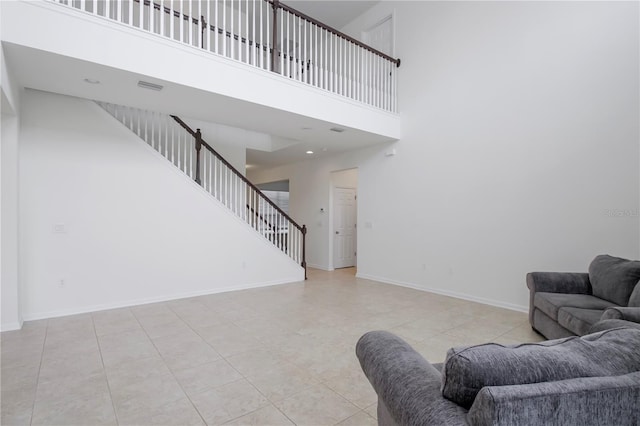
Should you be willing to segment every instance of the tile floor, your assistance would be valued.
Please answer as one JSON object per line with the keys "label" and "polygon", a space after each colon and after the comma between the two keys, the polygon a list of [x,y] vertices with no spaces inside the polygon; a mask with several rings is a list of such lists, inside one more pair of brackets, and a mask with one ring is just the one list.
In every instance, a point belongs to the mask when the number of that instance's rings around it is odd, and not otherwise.
{"label": "tile floor", "polygon": [[213,295],[26,323],[21,331],[1,333],[1,425],[149,425],[154,424],[177,425],[376,425],[376,396],[362,372],[353,350],[360,335],[372,329],[387,329],[403,337],[431,362],[442,362],[448,347],[490,341],[509,343],[542,340],[528,326],[526,314],[357,278],[352,268],[330,272],[310,270],[307,282]]}

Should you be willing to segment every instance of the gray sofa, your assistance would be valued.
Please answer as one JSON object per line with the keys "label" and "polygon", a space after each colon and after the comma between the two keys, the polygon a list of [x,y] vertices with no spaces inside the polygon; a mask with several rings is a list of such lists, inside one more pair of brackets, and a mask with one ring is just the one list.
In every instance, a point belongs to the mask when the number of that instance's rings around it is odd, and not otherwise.
{"label": "gray sofa", "polygon": [[505,346],[492,343],[449,350],[444,364],[440,366],[430,364],[399,337],[384,331],[373,331],[362,336],[356,345],[356,353],[362,368],[378,396],[378,425],[534,425],[614,425],[627,426],[640,425],[640,329],[616,328],[582,337],[573,337],[532,344]]}
{"label": "gray sofa", "polygon": [[637,327],[640,320],[640,261],[634,261],[606,255],[599,255],[591,262],[588,273],[534,272],[527,274],[527,285],[530,291],[530,299],[529,320],[533,329],[550,339],[587,334],[591,332],[622,325]]}

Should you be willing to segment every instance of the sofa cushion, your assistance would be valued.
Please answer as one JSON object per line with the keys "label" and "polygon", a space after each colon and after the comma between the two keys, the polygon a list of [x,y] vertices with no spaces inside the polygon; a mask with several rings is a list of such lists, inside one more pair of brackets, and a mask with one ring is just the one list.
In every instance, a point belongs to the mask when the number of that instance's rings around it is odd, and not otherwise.
{"label": "sofa cushion", "polygon": [[614,303],[594,296],[582,294],[573,294],[555,293],[537,292],[534,297],[534,306],[550,317],[554,320],[558,321],[558,310],[562,307],[573,307],[585,309],[596,309],[603,310],[610,307],[619,306]]}
{"label": "sofa cushion", "polygon": [[637,354],[640,347],[640,329],[613,329],[581,337],[572,337],[533,344],[510,345],[506,346],[492,343],[468,347],[450,349],[445,360],[442,382],[442,393],[444,397],[466,408],[471,406],[478,392],[484,387],[547,382],[582,377],[597,377],[622,375],[640,370],[640,358]]}
{"label": "sofa cushion", "polygon": [[589,279],[591,283],[593,295],[615,303],[621,306],[627,306],[631,295],[640,280],[640,261],[633,261],[606,255],[598,255],[591,263],[589,267]]}
{"label": "sofa cushion", "polygon": [[637,284],[634,289],[630,296],[627,306],[632,307],[640,307],[640,284]]}
{"label": "sofa cushion", "polygon": [[587,309],[568,307],[561,307],[558,312],[558,323],[565,328],[578,335],[583,335],[587,334],[593,325],[600,320],[604,311],[597,309]]}

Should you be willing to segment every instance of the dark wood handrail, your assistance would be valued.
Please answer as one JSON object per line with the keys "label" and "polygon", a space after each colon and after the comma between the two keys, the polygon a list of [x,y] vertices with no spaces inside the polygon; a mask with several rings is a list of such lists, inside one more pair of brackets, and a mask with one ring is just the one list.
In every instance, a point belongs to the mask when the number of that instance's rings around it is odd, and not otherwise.
{"label": "dark wood handrail", "polygon": [[[271,4],[274,8],[279,8],[287,11],[313,24],[350,42],[395,64],[399,68],[402,61],[398,58],[394,58],[344,33],[317,20],[285,4],[278,0],[262,0]],[[143,1],[145,6],[153,5],[154,9],[159,10],[164,9],[165,14],[171,14],[173,11],[173,16],[189,21],[194,24],[199,25],[200,20],[185,14],[180,11],[172,10],[165,6],[160,5],[150,0],[132,0],[135,2]],[[229,38],[233,37],[235,40],[239,40],[244,43],[249,43],[249,45],[254,45],[266,51],[269,47],[264,45],[261,46],[257,43],[237,35],[223,29],[207,23],[203,18],[204,27],[208,26],[210,31],[218,31],[219,34],[224,34]],[[274,32],[276,26],[274,24]]]}
{"label": "dark wood handrail", "polygon": [[373,48],[358,40],[317,20],[285,4],[278,0],[264,0],[273,5],[296,15],[305,20],[318,26],[323,29],[336,35],[344,39],[389,61],[395,63],[398,68],[401,62],[399,58],[394,58],[378,50]]}
{"label": "dark wood handrail", "polygon": [[[261,190],[251,182],[212,147],[202,139],[200,139],[202,146],[208,150],[235,174],[246,184],[251,188],[265,201],[275,209],[299,230],[303,232],[303,227],[297,224],[290,216],[263,194]],[[195,138],[197,138],[197,132],[193,131],[185,122],[175,115],[170,116],[182,127]]]}

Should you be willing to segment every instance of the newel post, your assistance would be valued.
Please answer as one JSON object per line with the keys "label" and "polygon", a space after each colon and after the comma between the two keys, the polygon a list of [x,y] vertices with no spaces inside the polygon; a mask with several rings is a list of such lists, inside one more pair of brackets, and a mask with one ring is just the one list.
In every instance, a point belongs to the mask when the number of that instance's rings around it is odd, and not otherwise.
{"label": "newel post", "polygon": [[200,171],[201,167],[200,166],[200,153],[202,145],[202,139],[201,130],[197,128],[195,137],[196,139],[195,145],[196,151],[196,170],[195,179],[196,183],[201,184]]}
{"label": "newel post", "polygon": [[307,279],[307,275],[306,254],[306,237],[307,229],[305,224],[304,226],[303,224],[301,232],[302,230],[302,261],[301,265],[304,269],[305,276],[305,280]]}
{"label": "newel post", "polygon": [[272,36],[272,40],[271,47],[272,45],[271,60],[271,71],[276,71],[275,64],[276,64],[277,54],[277,14],[279,6],[279,0],[273,0],[272,6],[273,8],[273,15]]}

